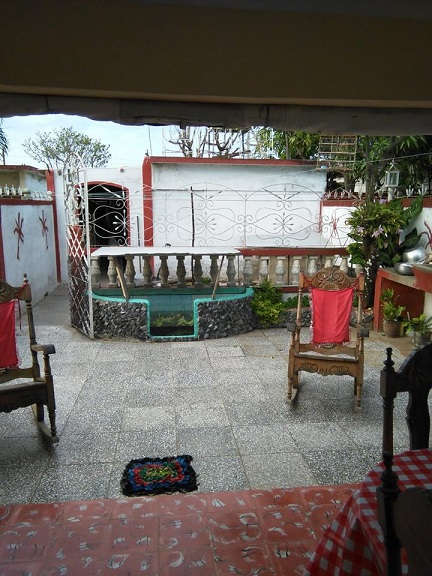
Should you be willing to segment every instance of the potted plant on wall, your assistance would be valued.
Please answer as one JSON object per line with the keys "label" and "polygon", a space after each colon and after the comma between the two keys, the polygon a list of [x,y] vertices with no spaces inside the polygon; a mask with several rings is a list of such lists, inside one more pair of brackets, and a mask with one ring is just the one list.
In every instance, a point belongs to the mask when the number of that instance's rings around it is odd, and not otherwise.
{"label": "potted plant on wall", "polygon": [[380,298],[383,316],[383,332],[388,337],[397,337],[402,335],[404,324],[404,320],[402,315],[406,308],[403,306],[397,304],[398,295],[395,295],[393,288],[383,289],[381,293]]}
{"label": "potted plant on wall", "polygon": [[403,324],[407,327],[407,332],[412,333],[413,344],[417,348],[421,347],[429,343],[431,338],[432,330],[432,315],[428,319],[424,313],[416,317],[408,320]]}

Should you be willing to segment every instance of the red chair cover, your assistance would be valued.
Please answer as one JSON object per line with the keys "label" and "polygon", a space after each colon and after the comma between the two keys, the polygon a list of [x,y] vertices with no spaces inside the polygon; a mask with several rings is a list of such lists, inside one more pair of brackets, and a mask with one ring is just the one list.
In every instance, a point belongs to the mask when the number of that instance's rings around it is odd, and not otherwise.
{"label": "red chair cover", "polygon": [[342,344],[350,341],[350,337],[349,324],[352,310],[353,300],[354,288],[350,287],[344,289],[331,291],[314,288],[310,289],[312,301],[312,323],[311,327],[313,344]]}
{"label": "red chair cover", "polygon": [[0,369],[16,367],[19,363],[16,344],[15,323],[15,300],[5,302],[0,304]]}

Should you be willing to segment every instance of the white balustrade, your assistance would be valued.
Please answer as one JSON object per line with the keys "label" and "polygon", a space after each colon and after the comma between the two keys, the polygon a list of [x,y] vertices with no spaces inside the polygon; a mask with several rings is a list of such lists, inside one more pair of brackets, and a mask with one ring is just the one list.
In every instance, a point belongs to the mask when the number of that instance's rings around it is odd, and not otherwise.
{"label": "white balustrade", "polygon": [[[307,256],[297,254],[287,255],[244,256],[237,261],[239,253],[227,252],[222,248],[217,251],[213,248],[201,249],[184,249],[166,248],[106,247],[98,249],[92,254],[90,261],[90,271],[92,286],[96,288],[101,285],[100,258],[108,258],[108,287],[113,288],[120,286],[114,259],[123,257],[126,262],[124,274],[127,287],[132,288],[139,285],[149,288],[176,286],[180,288],[188,285],[186,256],[191,258],[193,285],[197,288],[203,288],[203,258],[210,259],[209,272],[213,286],[220,282],[230,287],[240,284],[239,274],[241,269],[243,286],[250,286],[268,279],[279,287],[287,286],[287,278],[289,278],[289,286],[296,286],[301,271],[313,276],[320,268],[335,266],[339,260],[339,269],[347,272],[349,256],[345,255],[321,255],[314,254]],[[133,259],[142,257],[142,283],[137,278]],[[160,264],[157,279],[153,274],[153,260],[155,256],[159,258]],[[176,260],[177,266],[175,271],[169,269],[170,263],[169,257]],[[257,267],[254,267],[254,257],[257,261]]]}
{"label": "white balustrade", "polygon": [[268,257],[261,257],[260,260],[259,272],[260,282],[261,283],[268,279],[269,275],[269,264],[270,256],[266,256]]}
{"label": "white balustrade", "polygon": [[285,265],[286,257],[282,256],[277,256],[277,262],[275,270],[276,280],[276,285],[281,286],[284,284],[285,270]]}

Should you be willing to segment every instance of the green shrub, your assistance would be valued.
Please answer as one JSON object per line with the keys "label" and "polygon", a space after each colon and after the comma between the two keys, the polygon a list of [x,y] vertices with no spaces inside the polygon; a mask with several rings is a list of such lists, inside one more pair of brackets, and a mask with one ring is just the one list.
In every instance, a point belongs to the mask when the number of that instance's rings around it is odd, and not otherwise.
{"label": "green shrub", "polygon": [[274,285],[268,280],[264,280],[260,285],[254,288],[254,294],[251,301],[251,307],[260,322],[261,326],[266,327],[273,325],[277,325],[281,320],[281,316],[284,311],[288,307],[287,303],[282,300],[282,290]]}

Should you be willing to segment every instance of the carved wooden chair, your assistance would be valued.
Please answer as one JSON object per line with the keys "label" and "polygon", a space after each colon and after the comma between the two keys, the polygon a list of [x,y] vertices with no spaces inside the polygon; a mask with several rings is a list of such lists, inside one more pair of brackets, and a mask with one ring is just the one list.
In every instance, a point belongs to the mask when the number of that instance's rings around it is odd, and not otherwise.
{"label": "carved wooden chair", "polygon": [[410,437],[410,448],[413,450],[429,448],[430,422],[428,403],[429,392],[432,387],[432,343],[410,354],[397,373],[393,367],[394,363],[391,358],[392,349],[387,347],[387,357],[380,379],[380,392],[383,399],[383,459],[385,467],[377,493],[380,524],[383,530],[387,560],[387,576],[401,576],[401,546],[405,547],[408,555],[409,572],[410,576],[422,576],[432,573],[432,491],[413,488],[400,491],[397,475],[392,468],[393,460],[393,418],[394,400],[397,394],[403,392],[409,393],[406,418]]}
{"label": "carved wooden chair", "polygon": [[[50,364],[50,354],[55,353],[54,345],[39,345],[36,340],[35,329],[32,310],[32,298],[30,286],[25,276],[22,287],[13,287],[4,281],[0,279],[0,412],[8,413],[19,408],[32,406],[33,412],[37,423],[44,437],[53,443],[58,442],[55,418],[55,398],[53,380]],[[15,321],[17,301],[24,301],[26,309],[31,360],[31,366],[21,368],[16,343]],[[44,414],[44,407],[48,408],[49,426],[45,423]],[[43,361],[43,375],[39,362],[39,353]]]}
{"label": "carved wooden chair", "polygon": [[[299,374],[302,371],[328,376],[348,375],[354,377],[354,393],[356,397],[356,405],[360,407],[363,382],[364,360],[364,337],[368,333],[362,326],[362,297],[364,289],[364,277],[351,278],[345,273],[336,268],[325,268],[310,277],[300,273],[296,323],[287,327],[291,332],[291,341],[289,350],[288,375],[288,402],[294,401],[298,390]],[[305,294],[310,294],[311,308],[311,338],[308,343],[301,340],[302,322],[302,299]],[[355,295],[357,299],[355,340],[350,341],[350,323]]]}

